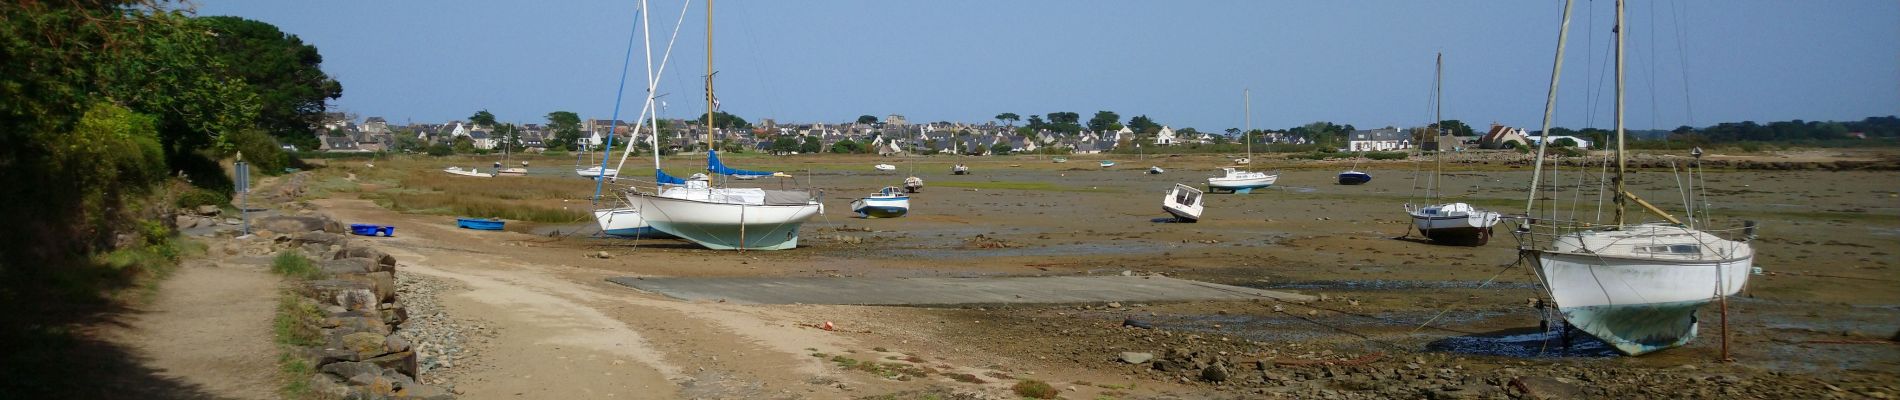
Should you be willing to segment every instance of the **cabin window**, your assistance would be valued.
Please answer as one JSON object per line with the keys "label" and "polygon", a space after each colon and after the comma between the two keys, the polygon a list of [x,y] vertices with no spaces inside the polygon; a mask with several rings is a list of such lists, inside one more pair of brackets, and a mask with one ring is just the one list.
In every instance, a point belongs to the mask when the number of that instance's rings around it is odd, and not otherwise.
{"label": "cabin window", "polygon": [[1700,254],[1700,246],[1695,244],[1678,244],[1676,245],[1663,245],[1641,246],[1636,246],[1634,251],[1640,253],[1671,254]]}

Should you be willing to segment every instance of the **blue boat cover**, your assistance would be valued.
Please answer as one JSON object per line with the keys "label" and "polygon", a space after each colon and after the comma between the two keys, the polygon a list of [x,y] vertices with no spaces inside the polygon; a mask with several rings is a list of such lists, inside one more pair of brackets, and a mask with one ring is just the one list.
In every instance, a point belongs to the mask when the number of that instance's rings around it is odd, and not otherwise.
{"label": "blue boat cover", "polygon": [[725,166],[719,159],[716,151],[709,151],[708,156],[708,171],[716,174],[725,175],[758,176],[763,176],[772,175],[772,172],[766,172],[743,170],[736,169]]}
{"label": "blue boat cover", "polygon": [[684,179],[672,176],[666,173],[662,170],[656,168],[655,182],[659,184],[683,185],[687,182]]}

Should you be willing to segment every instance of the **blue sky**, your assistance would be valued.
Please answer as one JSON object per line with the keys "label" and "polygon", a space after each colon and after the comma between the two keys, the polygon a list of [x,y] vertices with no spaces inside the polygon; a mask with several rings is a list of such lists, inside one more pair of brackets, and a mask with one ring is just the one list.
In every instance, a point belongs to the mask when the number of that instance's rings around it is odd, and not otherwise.
{"label": "blue sky", "polygon": [[[1534,129],[1540,122],[1562,1],[1065,1],[781,1],[725,0],[715,3],[715,63],[722,109],[752,120],[842,122],[863,115],[905,114],[912,121],[986,121],[996,114],[1115,111],[1125,119],[1142,113],[1166,125],[1212,131],[1243,126],[1242,89],[1252,89],[1254,127],[1283,128],[1323,120],[1369,127],[1422,124],[1432,118],[1428,106],[1434,53],[1445,53],[1445,116],[1481,127],[1493,121]],[[635,22],[636,1],[368,1],[200,0],[198,14],[239,16],[271,23],[320,48],[326,69],[346,88],[335,109],[397,121],[442,122],[488,109],[504,121],[543,122],[547,112],[567,109],[595,119],[610,115],[627,36]],[[1628,122],[1635,129],[1746,120],[1849,120],[1900,113],[1900,2],[1867,0],[1821,2],[1666,0],[1630,3]],[[1613,2],[1577,0],[1556,123],[1568,127],[1610,127],[1609,63]],[[704,2],[693,1],[659,92],[667,94],[665,117],[695,117],[703,112]],[[681,1],[654,2],[655,58],[680,12]],[[638,110],[641,72],[637,47],[622,118]]]}

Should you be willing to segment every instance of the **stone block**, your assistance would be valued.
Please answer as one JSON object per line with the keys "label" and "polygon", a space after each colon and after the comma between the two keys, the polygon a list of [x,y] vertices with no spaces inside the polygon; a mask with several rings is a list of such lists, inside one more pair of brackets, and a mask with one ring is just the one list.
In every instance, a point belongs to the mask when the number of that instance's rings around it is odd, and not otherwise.
{"label": "stone block", "polygon": [[373,363],[384,369],[399,372],[413,377],[417,375],[419,370],[418,361],[417,357],[414,351],[409,351],[405,350],[379,356],[365,360],[365,362]]}
{"label": "stone block", "polygon": [[331,275],[362,274],[366,274],[376,270],[375,261],[367,258],[345,258],[341,259],[316,261],[317,266],[324,272]]}
{"label": "stone block", "polygon": [[385,252],[370,247],[356,246],[347,246],[337,254],[336,258],[366,258],[375,261],[375,268],[371,272],[393,272],[395,268],[397,260],[392,256]]}

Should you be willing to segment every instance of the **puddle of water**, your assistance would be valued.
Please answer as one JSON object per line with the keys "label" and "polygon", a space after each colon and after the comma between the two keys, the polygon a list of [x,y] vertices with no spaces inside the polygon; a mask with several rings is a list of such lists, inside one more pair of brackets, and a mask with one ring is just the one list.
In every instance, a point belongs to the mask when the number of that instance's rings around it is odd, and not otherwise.
{"label": "puddle of water", "polygon": [[1510,334],[1490,334],[1447,337],[1425,345],[1427,351],[1489,356],[1524,358],[1546,358],[1569,357],[1594,358],[1613,357],[1621,355],[1606,343],[1580,332],[1571,332],[1569,346],[1565,345],[1561,332],[1553,330]]}

